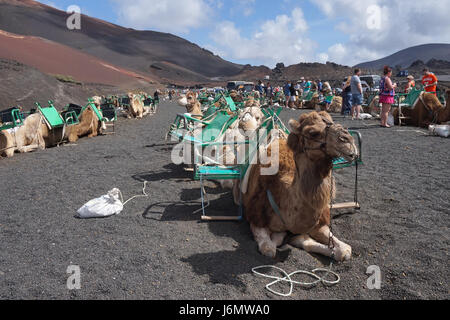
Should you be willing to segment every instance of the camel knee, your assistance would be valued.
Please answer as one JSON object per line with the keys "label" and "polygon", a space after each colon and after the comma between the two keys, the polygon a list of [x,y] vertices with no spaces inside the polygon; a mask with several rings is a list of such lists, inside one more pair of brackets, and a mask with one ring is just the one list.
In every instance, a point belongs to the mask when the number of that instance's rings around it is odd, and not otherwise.
{"label": "camel knee", "polygon": [[273,233],[271,236],[271,241],[275,243],[276,247],[280,247],[282,245],[287,234],[286,232],[281,232],[283,233]]}

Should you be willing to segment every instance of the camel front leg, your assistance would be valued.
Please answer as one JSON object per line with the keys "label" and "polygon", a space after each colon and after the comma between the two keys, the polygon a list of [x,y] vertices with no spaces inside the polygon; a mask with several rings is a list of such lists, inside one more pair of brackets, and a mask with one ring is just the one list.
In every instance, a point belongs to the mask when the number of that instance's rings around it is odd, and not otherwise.
{"label": "camel front leg", "polygon": [[[350,259],[352,254],[352,247],[347,244],[341,241],[332,234],[335,247],[334,252],[334,257],[336,261],[346,261]],[[329,227],[325,225],[317,229],[310,233],[311,237],[318,241],[322,244],[326,244],[327,248],[329,243],[330,231]]]}
{"label": "camel front leg", "polygon": [[277,248],[281,246],[282,245],[287,234],[286,232],[283,232],[279,233],[274,233],[271,235],[271,239],[275,244]]}
{"label": "camel front leg", "polygon": [[331,257],[333,253],[333,250],[332,250],[326,245],[320,243],[313,239],[308,235],[301,235],[295,237],[291,239],[290,244],[295,247],[302,249],[309,253],[317,253],[324,256]]}
{"label": "camel front leg", "polygon": [[251,225],[251,230],[258,245],[259,250],[262,255],[272,258],[276,258],[276,253],[277,247],[276,243],[272,241],[271,237],[271,233],[269,229],[265,228],[259,228],[253,225]]}

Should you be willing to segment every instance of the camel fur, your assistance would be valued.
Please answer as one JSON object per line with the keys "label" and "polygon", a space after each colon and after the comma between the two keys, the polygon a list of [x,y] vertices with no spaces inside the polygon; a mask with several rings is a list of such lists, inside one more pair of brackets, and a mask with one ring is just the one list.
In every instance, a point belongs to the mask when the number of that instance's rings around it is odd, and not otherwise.
{"label": "camel fur", "polygon": [[[272,165],[254,165],[250,170],[248,185],[248,189],[243,195],[243,203],[246,210],[246,216],[260,251],[263,255],[274,258],[278,247],[282,244],[288,232],[296,235],[289,241],[293,245],[309,252],[313,252],[334,258],[339,261],[349,260],[351,256],[351,247],[340,241],[333,235],[335,247],[333,251],[328,247],[330,232],[330,213],[329,204],[334,196],[331,192],[331,186],[335,184],[331,177],[333,159],[342,156],[348,160],[354,160],[357,156],[357,149],[352,136],[340,125],[334,124],[330,115],[325,112],[313,112],[301,116],[299,121],[291,120],[290,124],[292,131],[287,140],[280,139],[278,148],[279,170],[277,174],[272,176],[261,175],[261,169]],[[267,190],[270,190],[280,209],[281,218],[275,213],[268,199]],[[274,146],[269,146],[268,151],[270,157]]]}
{"label": "camel fur", "polygon": [[2,130],[4,131],[0,131],[0,157],[13,157],[14,155],[15,149],[15,145],[14,138],[8,130]]}

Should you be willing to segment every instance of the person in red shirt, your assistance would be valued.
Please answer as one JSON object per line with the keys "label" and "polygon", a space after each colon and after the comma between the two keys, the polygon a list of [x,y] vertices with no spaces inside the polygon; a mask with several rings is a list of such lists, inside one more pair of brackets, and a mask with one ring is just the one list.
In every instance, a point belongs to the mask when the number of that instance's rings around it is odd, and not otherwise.
{"label": "person in red shirt", "polygon": [[423,70],[423,74],[422,83],[426,92],[430,92],[436,94],[438,81],[437,77],[432,73],[430,71],[427,67]]}

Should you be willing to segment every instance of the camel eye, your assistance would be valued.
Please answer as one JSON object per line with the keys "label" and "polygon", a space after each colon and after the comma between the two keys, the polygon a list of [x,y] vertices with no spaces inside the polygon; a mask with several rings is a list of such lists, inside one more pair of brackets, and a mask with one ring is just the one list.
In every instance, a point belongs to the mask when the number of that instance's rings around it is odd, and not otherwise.
{"label": "camel eye", "polygon": [[319,138],[320,136],[320,132],[316,131],[313,131],[309,133],[309,136],[312,138]]}

